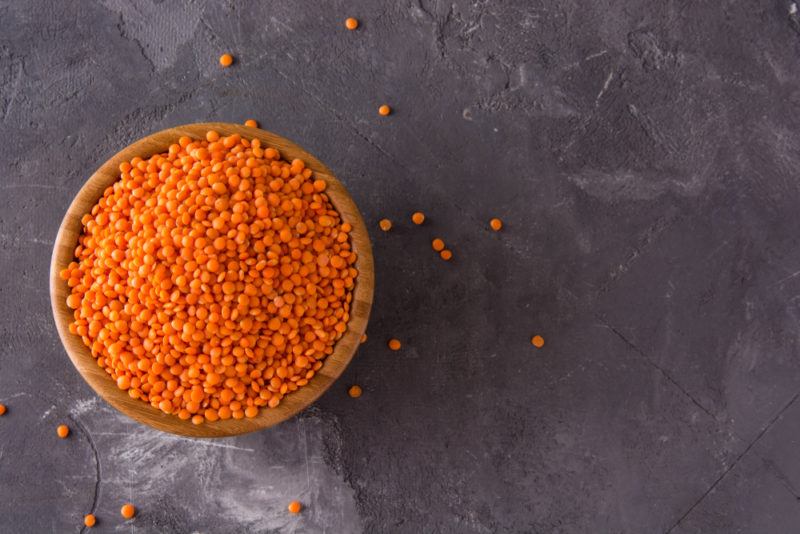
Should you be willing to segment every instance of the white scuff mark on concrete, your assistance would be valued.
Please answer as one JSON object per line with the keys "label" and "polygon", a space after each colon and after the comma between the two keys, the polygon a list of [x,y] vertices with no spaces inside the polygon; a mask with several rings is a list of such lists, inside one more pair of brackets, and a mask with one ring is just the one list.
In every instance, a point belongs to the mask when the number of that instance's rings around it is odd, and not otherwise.
{"label": "white scuff mark on concrete", "polygon": [[[73,402],[70,413],[81,414],[90,426],[101,430],[91,433],[103,455],[103,493],[123,495],[132,492],[143,509],[148,506],[172,506],[200,523],[217,524],[221,521],[238,531],[320,532],[326,524],[331,532],[363,532],[353,490],[331,466],[322,461],[327,440],[337,439],[334,424],[322,416],[311,414],[260,433],[215,440],[194,439],[171,435],[133,422],[96,397]],[[302,516],[295,517],[286,513],[287,502],[300,497],[306,508]],[[172,495],[171,488],[181,488],[180,495]]]}
{"label": "white scuff mark on concrete", "polygon": [[673,193],[682,196],[695,196],[702,191],[706,183],[706,177],[701,173],[692,175],[685,180],[677,180],[671,177],[654,174],[642,174],[623,170],[608,173],[600,171],[588,170],[577,174],[568,176],[567,179],[591,196],[607,201],[622,199],[637,200],[650,200],[667,193]]}
{"label": "white scuff mark on concrete", "polygon": [[46,410],[41,417],[41,420],[43,420],[47,418],[52,412],[52,411],[56,409],[56,407],[55,405],[51,405],[51,407]]}
{"label": "white scuff mark on concrete", "polygon": [[16,183],[14,184],[4,184],[0,185],[0,189],[4,190],[11,189],[16,189],[31,188],[35,189],[58,190],[67,190],[67,188],[59,185],[48,184],[30,183]]}
{"label": "white scuff mark on concrete", "polygon": [[27,396],[29,397],[32,395],[26,392],[18,392],[20,393],[13,394],[9,396],[1,398],[0,401],[4,402],[10,399],[18,398],[23,396]]}
{"label": "white scuff mark on concrete", "polygon": [[790,4],[789,9],[789,13],[790,15],[794,15],[798,12],[798,8],[796,2],[795,4],[794,2]]}
{"label": "white scuff mark on concrete", "polygon": [[608,88],[612,80],[614,75],[613,69],[608,75],[601,89],[597,95],[595,102],[595,107],[598,107],[601,98]]}
{"label": "white scuff mark on concrete", "polygon": [[77,415],[82,415],[94,411],[98,408],[98,400],[95,396],[95,398],[84,399],[76,401],[73,406],[73,412]]}
{"label": "white scuff mark on concrete", "polygon": [[602,51],[594,53],[589,55],[584,58],[584,61],[588,61],[595,58],[605,55],[607,52],[607,50],[602,50]]}
{"label": "white scuff mark on concrete", "polygon": [[7,242],[13,246],[18,246],[22,243],[28,243],[52,246],[55,242],[52,240],[43,239],[38,237],[30,237],[24,238],[18,235],[0,234],[0,241]]}
{"label": "white scuff mark on concrete", "polygon": [[236,450],[247,452],[255,452],[255,449],[236,446],[222,443],[218,443],[206,440],[197,439],[183,438],[176,436],[161,436],[165,439],[170,440],[187,442],[198,445],[209,447],[213,447]]}

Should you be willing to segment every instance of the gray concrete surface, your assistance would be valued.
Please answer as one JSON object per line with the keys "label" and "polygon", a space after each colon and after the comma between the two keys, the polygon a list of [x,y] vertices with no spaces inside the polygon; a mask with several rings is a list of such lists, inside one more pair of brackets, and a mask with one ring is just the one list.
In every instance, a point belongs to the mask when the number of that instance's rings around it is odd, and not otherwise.
{"label": "gray concrete surface", "polygon": [[[788,533],[800,530],[800,329],[800,148],[800,19],[790,1],[714,2],[620,0],[591,2],[402,0],[397,2],[33,1],[0,1],[0,401],[10,408],[0,420],[0,532],[76,532],[84,514],[95,507],[99,532],[293,532]],[[51,247],[61,216],[84,180],[106,158],[135,138],[171,125],[209,120],[242,121],[247,118],[303,144],[336,171],[352,192],[373,231],[378,284],[368,340],[343,378],[313,408],[279,428],[235,439],[194,442],[151,431],[115,413],[80,380],[59,343],[48,306],[47,271]],[[428,246],[433,236],[443,236],[456,253],[451,264],[438,260]],[[123,524],[117,510],[128,499],[140,509],[135,521]],[[284,508],[295,497],[307,505],[301,516],[289,517]],[[53,428],[64,421],[74,428],[70,440],[57,440]],[[232,69],[219,69],[216,58],[227,50],[237,57]],[[507,227],[498,235],[486,229],[489,217],[502,216]],[[412,227],[407,217],[417,209],[429,215],[425,227]],[[345,388],[355,382],[365,388],[362,399],[348,399]],[[394,335],[404,341],[402,352],[388,352],[384,342]],[[388,235],[376,230],[383,216],[397,223]],[[356,33],[342,28],[347,15],[362,20]],[[536,351],[528,341],[541,332],[548,345]],[[380,119],[375,109],[386,101],[396,112]]]}

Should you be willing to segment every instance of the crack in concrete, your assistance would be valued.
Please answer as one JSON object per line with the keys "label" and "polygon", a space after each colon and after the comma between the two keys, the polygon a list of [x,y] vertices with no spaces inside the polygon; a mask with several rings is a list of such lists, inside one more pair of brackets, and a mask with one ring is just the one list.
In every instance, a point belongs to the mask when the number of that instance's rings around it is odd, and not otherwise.
{"label": "crack in concrete", "polygon": [[772,460],[765,458],[759,454],[753,453],[761,459],[767,470],[774,475],[794,498],[800,501],[800,495],[795,489],[791,481],[787,476]]}
{"label": "crack in concrete", "polygon": [[[96,510],[99,498],[101,479],[102,481],[102,474],[100,456],[98,450],[90,433],[85,425],[75,417],[69,414],[69,419],[79,428],[81,432],[85,437],[93,453],[95,462],[95,474],[96,478],[92,503],[89,513],[94,514]],[[80,531],[81,534],[89,527],[83,526]]]}
{"label": "crack in concrete", "polygon": [[704,406],[682,386],[664,369],[647,356],[642,350],[624,336],[621,332],[598,317],[601,323],[615,334],[626,344],[638,354],[651,366],[660,372],[667,380],[687,397],[690,401],[711,418],[716,421],[717,417],[708,409]]}
{"label": "crack in concrete", "polygon": [[141,56],[145,59],[150,67],[151,74],[156,72],[156,67],[154,63],[147,54],[143,45],[139,39],[128,34],[125,30],[125,22],[122,13],[119,13],[119,22],[115,26],[123,39],[133,42],[137,47]]}
{"label": "crack in concrete", "polygon": [[787,403],[762,429],[759,433],[744,450],[731,464],[710,486],[681,517],[670,526],[664,533],[669,534],[706,498],[727,475],[752,448],[796,401],[800,396],[800,392],[798,392]]}

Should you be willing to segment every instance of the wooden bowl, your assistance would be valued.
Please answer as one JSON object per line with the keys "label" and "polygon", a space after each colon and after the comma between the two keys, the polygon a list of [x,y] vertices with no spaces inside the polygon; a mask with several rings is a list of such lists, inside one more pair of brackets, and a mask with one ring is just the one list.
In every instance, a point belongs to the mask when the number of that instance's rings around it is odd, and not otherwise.
{"label": "wooden bowl", "polygon": [[[56,238],[50,266],[50,293],[52,310],[59,334],[67,353],[80,374],[96,392],[119,411],[140,422],[160,430],[186,436],[201,437],[221,437],[242,434],[266,428],[290,418],[314,402],[341,375],[356,351],[366,327],[373,299],[374,279],[373,259],[368,233],[356,204],[343,186],[325,165],[298,145],[282,137],[260,129],[226,123],[199,123],[170,128],[143,138],[120,151],[103,164],[87,181],[69,206]],[[65,303],[70,289],[58,274],[71,262],[82,230],[81,217],[90,211],[108,187],[119,179],[119,164],[136,156],[145,157],[164,152],[182,136],[204,139],[206,132],[212,129],[224,135],[236,133],[249,139],[259,138],[263,145],[277,148],[285,159],[301,158],[314,172],[315,176],[327,182],[327,195],[344,220],[352,225],[351,244],[357,255],[356,267],[359,273],[356,280],[347,331],[335,345],[334,352],[325,359],[323,365],[307,385],[284,397],[280,405],[273,409],[262,409],[256,418],[220,420],[196,425],[164,413],[141,400],[133,399],[124,391],[118,388],[113,380],[99,365],[79,336],[70,333],[68,327],[74,315]]]}

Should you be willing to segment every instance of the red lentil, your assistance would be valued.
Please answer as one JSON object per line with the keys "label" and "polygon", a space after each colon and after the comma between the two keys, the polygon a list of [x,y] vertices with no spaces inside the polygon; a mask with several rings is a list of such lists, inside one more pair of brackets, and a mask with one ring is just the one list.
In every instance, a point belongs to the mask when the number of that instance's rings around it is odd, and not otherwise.
{"label": "red lentil", "polygon": [[72,288],[66,304],[75,311],[70,331],[80,336],[100,365],[128,395],[195,424],[226,418],[256,417],[260,408],[278,406],[284,396],[308,383],[347,328],[356,272],[349,236],[352,227],[343,221],[330,202],[324,180],[317,180],[301,160],[283,161],[278,150],[240,137],[209,132],[204,141],[182,137],[165,152],[144,160],[138,157],[120,165],[121,176],[82,220],[84,227],[73,261],[60,275]]}
{"label": "red lentil", "polygon": [[222,67],[225,68],[229,67],[233,62],[233,56],[230,54],[226,53],[222,55],[221,55],[219,59],[219,62]]}

